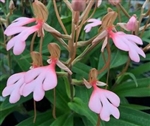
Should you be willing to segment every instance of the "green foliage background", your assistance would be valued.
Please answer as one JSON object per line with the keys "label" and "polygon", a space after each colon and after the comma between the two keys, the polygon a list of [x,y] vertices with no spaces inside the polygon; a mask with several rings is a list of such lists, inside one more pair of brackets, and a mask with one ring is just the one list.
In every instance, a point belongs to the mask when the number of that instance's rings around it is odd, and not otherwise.
{"label": "green foliage background", "polygon": [[[4,123],[3,122],[9,114],[13,114],[17,122],[17,126],[26,126],[24,125],[33,126],[48,126],[46,125],[55,126],[95,126],[97,122],[98,116],[94,113],[88,108],[88,103],[92,90],[93,89],[86,89],[84,85],[78,85],[74,86],[74,97],[73,101],[70,101],[70,85],[67,77],[63,76],[64,77],[58,77],[58,84],[56,88],[56,119],[53,118],[52,114],[52,110],[54,101],[53,90],[47,91],[44,100],[37,103],[37,107],[39,105],[41,109],[47,104],[48,108],[45,110],[39,112],[37,108],[37,114],[36,121],[33,125],[34,112],[33,111],[33,104],[28,102],[32,100],[32,95],[25,98],[23,96],[20,101],[15,104],[10,104],[8,100],[10,97],[1,98],[0,105],[0,124]],[[117,78],[117,75],[124,67],[128,59],[128,54],[119,50],[111,43],[111,53],[112,51],[110,69],[109,86],[108,88],[119,96],[121,100],[121,104],[119,108],[121,115],[120,119],[117,120],[111,116],[111,120],[108,122],[101,121],[101,126],[150,126],[150,115],[140,110],[150,110],[150,106],[145,106],[128,103],[127,97],[139,97],[141,98],[146,96],[149,103],[150,101],[150,53],[148,52],[145,59],[141,57],[141,62],[137,64],[131,62],[129,68],[123,76]],[[26,50],[19,56],[14,56],[11,51],[7,52],[4,45],[3,27],[1,23],[0,36],[0,44],[1,42],[0,51],[0,93],[6,85],[6,81],[11,74],[16,73],[23,71],[27,71],[29,69],[31,61],[29,50],[30,40],[31,42],[32,34],[26,41],[27,45]],[[72,69],[73,73],[74,82],[80,82],[84,78],[88,78],[89,69],[94,68],[98,69],[102,68],[105,63],[100,52],[101,42],[87,55],[80,61],[75,64]],[[71,13],[66,7],[62,0],[57,5],[61,15],[62,20],[68,32],[70,33],[71,25]],[[14,12],[9,18],[10,23],[15,19],[19,17],[27,16],[31,16],[33,15],[29,4],[23,2],[23,5],[19,5]],[[53,5],[51,0],[46,4],[49,11],[49,17],[47,23],[62,33],[63,32],[59,24],[54,11]],[[47,48],[47,44],[51,42],[57,42],[57,40],[53,38],[53,36],[48,33],[45,33],[43,45],[43,60],[45,63],[49,55]],[[112,7],[111,5],[104,3],[97,10],[93,17],[96,18],[100,18],[106,14],[108,7]],[[98,32],[98,28],[93,28],[91,32],[87,34],[83,30],[80,36],[80,41],[84,41],[93,37]],[[6,1],[6,7],[0,2],[1,10],[0,8],[1,17],[6,18],[6,14],[9,12],[8,5],[9,1]],[[144,33],[142,40],[144,41],[144,45],[150,44],[150,27]],[[61,60],[66,61],[68,57],[68,53],[63,46],[58,43],[60,46],[62,51]],[[100,80],[105,82],[107,77],[107,71],[104,71],[99,77]],[[39,50],[39,38],[37,37],[35,41],[34,50]],[[82,47],[77,49],[77,55],[81,54],[86,47]],[[130,13],[130,15],[136,13],[138,17],[141,11],[139,10]],[[123,6],[127,9],[129,3],[123,2]],[[122,16],[122,21],[125,22],[128,20],[125,16]],[[31,106],[32,109],[27,110],[27,106]],[[57,72],[61,70],[57,68]],[[27,11],[25,14],[25,10]]]}

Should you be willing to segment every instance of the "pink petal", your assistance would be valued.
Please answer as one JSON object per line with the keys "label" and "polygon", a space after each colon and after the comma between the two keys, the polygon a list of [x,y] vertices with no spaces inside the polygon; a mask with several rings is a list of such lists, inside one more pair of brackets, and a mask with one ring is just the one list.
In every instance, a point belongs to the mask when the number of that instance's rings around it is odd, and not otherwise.
{"label": "pink petal", "polygon": [[101,96],[101,99],[103,106],[100,113],[100,118],[105,121],[109,121],[110,119],[109,105],[107,105],[111,103],[108,103],[108,102],[104,96]]}
{"label": "pink petal", "polygon": [[92,22],[97,24],[101,24],[102,22],[98,19],[90,18],[92,19],[90,19],[86,22]]}
{"label": "pink petal", "polygon": [[144,52],[140,47],[136,46],[136,50],[138,53],[139,54],[143,57],[145,58],[146,56]]}
{"label": "pink petal", "polygon": [[101,110],[101,106],[102,107],[100,99],[98,95],[97,90],[94,90],[90,98],[89,103],[88,105],[90,109],[94,112],[99,114]]}
{"label": "pink petal", "polygon": [[5,87],[3,91],[2,92],[2,96],[5,97],[9,95],[10,95],[14,88],[13,85],[12,85]]}
{"label": "pink petal", "polygon": [[20,17],[18,18],[12,22],[12,24],[7,27],[21,26],[28,24],[37,20],[34,18]]}
{"label": "pink petal", "polygon": [[11,103],[17,103],[15,102],[19,101],[20,97],[19,90],[17,87],[15,90],[14,89],[10,96],[9,101]]}
{"label": "pink petal", "polygon": [[119,108],[117,108],[111,104],[109,104],[109,110],[113,116],[117,119],[119,119],[120,115],[120,113],[118,109]]}
{"label": "pink petal", "polygon": [[38,29],[37,25],[30,27],[25,29],[25,30],[20,33],[20,36],[22,36],[21,39],[23,41],[25,41],[28,37],[30,35],[36,31],[38,30]]}
{"label": "pink petal", "polygon": [[134,46],[132,46],[129,52],[129,55],[132,61],[133,60],[135,62],[139,62],[140,60],[140,58],[138,54],[134,48]]}
{"label": "pink petal", "polygon": [[110,102],[117,107],[120,105],[120,100],[118,96],[114,93],[110,91],[106,90],[103,94],[107,97]]}
{"label": "pink petal", "polygon": [[116,34],[115,32],[116,36],[112,38],[114,43],[116,47],[120,49],[120,50],[129,51],[129,48],[127,44],[128,44],[128,41],[124,38],[125,37],[121,35],[121,36]]}
{"label": "pink petal", "polygon": [[45,79],[43,83],[43,88],[45,91],[55,88],[57,84],[57,77],[55,71],[51,69],[50,69],[45,73],[47,74]]}
{"label": "pink petal", "polygon": [[24,50],[26,46],[26,45],[25,41],[20,42],[22,41],[18,42],[16,42],[13,49],[13,53],[16,55],[20,55]]}
{"label": "pink petal", "polygon": [[16,39],[17,38],[13,38],[9,41],[8,42],[6,46],[6,50],[8,51],[14,46]]}
{"label": "pink petal", "polygon": [[93,27],[97,27],[95,26],[101,25],[102,22],[98,19],[90,19],[86,22],[92,22],[92,23],[87,24],[84,29],[86,33],[90,31],[92,28]]}
{"label": "pink petal", "polygon": [[35,101],[39,101],[43,99],[45,94],[45,93],[42,87],[42,81],[39,85],[38,83],[34,90],[33,95]]}
{"label": "pink petal", "polygon": [[32,81],[38,76],[39,76],[39,74],[44,70],[42,68],[44,67],[40,68],[42,67],[38,68],[36,68],[32,69],[25,73],[25,82],[28,83]]}
{"label": "pink petal", "polygon": [[130,41],[131,41],[140,45],[143,45],[143,43],[140,37],[133,35],[126,34],[126,38]]}
{"label": "pink petal", "polygon": [[5,0],[0,0],[1,2],[5,3]]}
{"label": "pink petal", "polygon": [[[34,92],[37,86],[38,88],[40,84],[41,85],[45,77],[45,74],[41,73],[35,80],[33,80],[29,83],[28,83],[25,85],[24,86],[22,90],[22,95],[26,97],[27,96],[32,92]],[[41,88],[43,89],[42,86]],[[33,70],[34,70],[34,69],[33,68]]]}
{"label": "pink petal", "polygon": [[130,44],[130,48],[129,55],[131,59],[135,62],[139,62],[140,60],[139,54],[144,57],[146,57],[146,56],[142,49],[139,48],[135,43],[131,42]]}
{"label": "pink petal", "polygon": [[20,94],[19,90],[24,81],[24,78],[22,78],[18,80],[14,85],[10,85],[5,88],[2,93],[4,97],[5,96],[10,95],[9,101],[11,102],[9,103],[14,103],[18,101],[20,98]]}
{"label": "pink petal", "polygon": [[136,29],[136,27],[137,21],[135,16],[132,16],[129,20],[126,25],[127,29],[129,29],[131,31],[135,31]]}
{"label": "pink petal", "polygon": [[6,29],[4,33],[5,35],[9,36],[14,35],[21,32],[27,28],[28,27],[18,27],[14,26],[16,27],[11,27]]}
{"label": "pink petal", "polygon": [[25,97],[29,95],[31,93],[32,93],[35,87],[36,83],[32,82],[24,85],[23,86],[20,91],[20,94],[24,96]]}
{"label": "pink petal", "polygon": [[24,73],[26,72],[22,72],[20,73],[14,74],[9,77],[7,81],[7,86],[12,85],[13,84],[21,78],[24,78]]}

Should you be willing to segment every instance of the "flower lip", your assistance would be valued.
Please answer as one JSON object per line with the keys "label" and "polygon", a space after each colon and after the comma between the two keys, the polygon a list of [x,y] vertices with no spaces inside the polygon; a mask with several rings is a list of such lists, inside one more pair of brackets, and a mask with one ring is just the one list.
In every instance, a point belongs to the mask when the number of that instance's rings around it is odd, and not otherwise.
{"label": "flower lip", "polygon": [[139,54],[140,55],[145,58],[146,56],[143,50],[139,47],[138,46],[137,44],[142,45],[143,43],[141,39],[141,38],[138,37],[138,36],[126,34],[122,32],[117,32],[115,33],[112,31],[109,32],[109,37],[111,37],[116,47],[120,49],[120,50],[127,51],[128,51],[129,55],[129,56],[131,59],[132,60],[135,62],[139,62],[140,60]]}
{"label": "flower lip", "polygon": [[118,96],[114,93],[110,91],[103,89],[101,89],[97,87],[95,87],[90,98],[89,103],[89,108],[94,112],[98,114],[99,114],[100,118],[105,121],[109,121],[110,119],[110,115],[113,115],[117,120],[120,116],[120,114],[118,108],[117,108],[120,104],[120,100]]}
{"label": "flower lip", "polygon": [[5,97],[9,95],[10,95],[9,102],[11,103],[15,103],[19,100],[21,95],[19,89],[20,91],[20,87],[24,84],[24,76],[25,72],[20,72],[22,73],[16,73],[18,74],[11,75],[7,81],[7,85],[2,92],[2,95]]}

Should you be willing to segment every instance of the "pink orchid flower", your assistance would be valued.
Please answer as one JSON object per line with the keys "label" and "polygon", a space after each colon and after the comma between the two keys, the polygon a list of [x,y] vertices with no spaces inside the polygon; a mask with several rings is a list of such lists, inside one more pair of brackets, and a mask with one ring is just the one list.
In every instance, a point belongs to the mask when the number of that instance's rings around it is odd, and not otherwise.
{"label": "pink orchid flower", "polygon": [[25,83],[22,87],[21,91],[19,92],[25,97],[29,95],[29,94],[33,92],[33,97],[35,101],[39,101],[42,100],[45,94],[45,91],[55,88],[57,84],[57,78],[55,70],[55,67],[56,61],[52,61],[50,65],[47,66],[39,67],[32,69],[27,72],[26,71],[25,78]]}
{"label": "pink orchid flower", "polygon": [[117,25],[118,25],[127,31],[136,31],[138,28],[138,22],[136,16],[137,15],[133,15],[129,20],[127,23],[117,23]]}
{"label": "pink orchid flower", "polygon": [[113,32],[112,28],[107,28],[109,29],[105,30],[98,35],[92,42],[93,44],[104,38],[105,38],[103,43],[101,51],[103,52],[106,45],[107,45],[108,39],[108,35],[111,39],[112,37],[113,42],[118,49],[129,52],[129,57],[135,62],[140,62],[140,58],[139,55],[140,55],[145,58],[146,56],[144,52],[141,48],[137,46],[137,44],[142,45],[143,45],[143,43],[140,37],[136,36],[137,35],[126,34],[123,32]]}
{"label": "pink orchid flower", "polygon": [[132,16],[129,20],[126,25],[127,29],[131,31],[135,31],[137,29],[138,25],[138,24],[137,20],[135,16]]}
{"label": "pink orchid flower", "polygon": [[24,83],[24,76],[25,72],[20,72],[22,73],[13,74],[15,75],[10,76],[7,82],[7,85],[2,92],[2,96],[5,97],[9,95],[10,95],[9,102],[12,103],[17,103],[15,102],[19,101],[20,97],[21,97],[20,92],[20,88]]}
{"label": "pink orchid flower", "polygon": [[142,45],[143,43],[141,39],[141,38],[138,37],[138,36],[122,33],[124,32],[117,32],[115,33],[112,31],[109,32],[109,37],[112,38],[113,41],[116,47],[120,49],[120,50],[127,51],[129,52],[129,56],[131,59],[132,60],[135,62],[140,62],[140,58],[139,55],[140,55],[145,58],[146,56],[142,49],[141,48],[137,46],[137,44]]}
{"label": "pink orchid flower", "polygon": [[0,0],[0,2],[6,3],[5,2],[5,0]]}
{"label": "pink orchid flower", "polygon": [[[8,41],[7,46],[7,51],[11,49],[12,48],[13,48],[13,52],[16,56],[17,55],[21,54],[24,50],[26,45],[25,41],[28,37],[28,36],[37,31],[41,29],[43,24],[43,21],[39,20],[38,20],[35,18],[19,17],[21,18],[18,18],[12,22],[13,23],[9,25],[4,32],[5,35],[9,36],[16,35],[16,36],[12,38],[12,39]],[[30,23],[31,23],[34,22],[36,23],[36,25],[29,27],[23,25],[26,25]]]}
{"label": "pink orchid flower", "polygon": [[90,23],[86,25],[84,29],[86,33],[90,32],[90,30],[94,27],[101,25],[102,22],[98,19],[90,19],[86,22],[90,22]]}
{"label": "pink orchid flower", "polygon": [[21,95],[23,95],[25,97],[29,95],[29,94],[33,92],[33,97],[35,101],[39,101],[42,100],[45,94],[45,90],[46,91],[50,90],[56,87],[57,83],[57,78],[56,74],[55,69],[56,64],[61,68],[67,71],[71,74],[71,71],[58,60],[54,59],[50,59],[52,60],[48,60],[48,63],[51,65],[40,67],[39,67],[32,69],[25,73],[25,82],[20,91]]}
{"label": "pink orchid flower", "polygon": [[105,121],[109,121],[110,119],[110,115],[112,115],[117,119],[119,119],[120,115],[120,113],[117,107],[120,105],[120,100],[118,96],[114,93],[110,91],[96,87],[98,86],[96,85],[101,86],[107,85],[105,83],[98,81],[93,81],[93,83],[91,84],[85,80],[84,79],[84,84],[85,84],[87,88],[89,88],[93,86],[93,91],[90,98],[89,103],[88,105],[91,110],[96,113],[99,114],[100,118]]}

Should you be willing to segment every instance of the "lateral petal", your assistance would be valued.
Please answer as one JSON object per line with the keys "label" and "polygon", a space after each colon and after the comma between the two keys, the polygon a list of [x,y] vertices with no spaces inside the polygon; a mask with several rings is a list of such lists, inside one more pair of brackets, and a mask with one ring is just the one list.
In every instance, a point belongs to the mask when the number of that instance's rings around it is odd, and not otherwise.
{"label": "lateral petal", "polygon": [[95,89],[92,93],[91,98],[90,96],[89,104],[88,105],[91,110],[96,113],[99,114],[101,110],[102,104],[101,106],[101,101]]}

